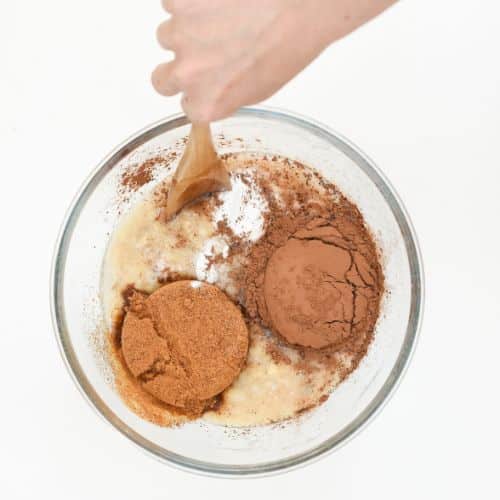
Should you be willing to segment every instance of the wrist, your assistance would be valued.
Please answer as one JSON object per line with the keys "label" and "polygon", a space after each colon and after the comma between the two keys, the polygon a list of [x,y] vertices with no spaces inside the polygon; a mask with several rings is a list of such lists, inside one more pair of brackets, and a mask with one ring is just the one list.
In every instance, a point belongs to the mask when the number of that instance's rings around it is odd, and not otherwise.
{"label": "wrist", "polygon": [[318,26],[324,45],[327,46],[350,33],[394,4],[398,0],[314,0],[309,2],[306,0],[303,6],[316,4],[317,12],[314,14],[317,16]]}

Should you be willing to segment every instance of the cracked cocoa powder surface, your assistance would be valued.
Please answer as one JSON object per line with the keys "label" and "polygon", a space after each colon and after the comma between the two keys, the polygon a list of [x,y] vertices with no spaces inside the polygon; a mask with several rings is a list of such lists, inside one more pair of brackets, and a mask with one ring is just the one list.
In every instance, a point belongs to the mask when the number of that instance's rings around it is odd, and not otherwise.
{"label": "cracked cocoa powder surface", "polygon": [[[384,288],[384,280],[376,246],[357,207],[339,192],[335,186],[297,162],[290,162],[290,169],[283,176],[283,171],[278,171],[259,181],[270,207],[267,217],[265,234],[248,252],[244,270],[237,276],[246,312],[252,321],[272,331],[278,337],[272,348],[276,353],[280,345],[292,347],[298,352],[301,360],[295,367],[305,372],[324,366],[341,371],[341,379],[352,372],[366,353],[373,336]],[[349,354],[351,365],[343,368],[338,366],[337,353]],[[281,187],[281,197],[276,196],[272,186]]]}
{"label": "cracked cocoa powder surface", "polygon": [[308,227],[300,229],[291,236],[285,244],[273,253],[266,267],[263,292],[270,323],[273,329],[291,343],[307,347],[322,348],[331,345],[338,345],[351,337],[353,324],[359,322],[367,313],[367,304],[359,288],[370,289],[374,284],[371,269],[365,258],[351,247],[338,230],[323,219],[317,219],[310,222]]}
{"label": "cracked cocoa powder surface", "polygon": [[130,371],[139,381],[143,389],[165,403],[191,411],[213,406],[213,398],[229,386],[240,372],[246,358],[248,347],[248,331],[240,311],[218,288],[205,284],[193,288],[192,281],[177,281],[160,288],[149,296],[136,291],[129,292],[127,311],[121,331],[121,347],[125,361]]}

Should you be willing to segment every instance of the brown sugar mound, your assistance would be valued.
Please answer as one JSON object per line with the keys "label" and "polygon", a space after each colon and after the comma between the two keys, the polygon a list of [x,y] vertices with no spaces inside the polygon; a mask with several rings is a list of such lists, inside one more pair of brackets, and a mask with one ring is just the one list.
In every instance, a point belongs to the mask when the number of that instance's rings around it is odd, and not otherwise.
{"label": "brown sugar mound", "polygon": [[362,293],[358,293],[358,288],[368,288],[374,284],[372,272],[365,258],[353,249],[354,245],[346,240],[338,230],[321,219],[311,221],[306,227],[299,230],[282,246],[273,253],[267,264],[264,281],[264,296],[270,322],[274,330],[291,343],[307,347],[320,348],[345,343],[353,334],[353,324],[366,315],[366,302]]}
{"label": "brown sugar mound", "polygon": [[138,379],[145,390],[160,400],[171,405],[186,409],[200,408],[207,401],[220,393],[232,383],[243,367],[248,349],[248,331],[240,310],[231,302],[224,293],[214,286],[186,281],[178,281],[164,286],[148,296],[136,291],[130,295],[121,334],[121,347],[125,361],[131,373]]}

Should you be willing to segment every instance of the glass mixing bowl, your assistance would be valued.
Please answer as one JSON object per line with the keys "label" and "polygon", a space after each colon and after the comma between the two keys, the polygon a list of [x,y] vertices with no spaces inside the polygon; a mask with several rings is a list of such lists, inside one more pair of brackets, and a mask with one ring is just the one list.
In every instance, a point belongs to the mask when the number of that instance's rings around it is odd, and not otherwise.
{"label": "glass mixing bowl", "polygon": [[77,386],[90,405],[116,429],[155,458],[189,471],[222,476],[264,475],[297,467],[332,452],[354,436],[373,418],[394,391],[408,363],[415,345],[422,315],[423,297],[423,280],[422,265],[415,234],[406,211],[391,185],[369,159],[353,145],[326,127],[301,116],[277,110],[245,108],[226,120],[213,124],[213,134],[219,135],[218,148],[220,153],[245,150],[274,155],[283,155],[314,167],[335,184],[359,207],[381,251],[387,291],[373,341],[367,355],[356,370],[336,389],[325,403],[285,425],[269,425],[243,429],[234,429],[197,420],[176,428],[162,428],[141,419],[128,408],[113,389],[112,380],[105,358],[101,357],[104,327],[99,293],[102,262],[111,235],[123,212],[154,186],[145,186],[118,209],[114,202],[124,165],[152,157],[165,148],[174,147],[189,131],[188,121],[184,115],[169,117],[139,132],[116,149],[97,166],[75,198],[62,227],[53,261],[51,299],[54,327],[63,358]]}

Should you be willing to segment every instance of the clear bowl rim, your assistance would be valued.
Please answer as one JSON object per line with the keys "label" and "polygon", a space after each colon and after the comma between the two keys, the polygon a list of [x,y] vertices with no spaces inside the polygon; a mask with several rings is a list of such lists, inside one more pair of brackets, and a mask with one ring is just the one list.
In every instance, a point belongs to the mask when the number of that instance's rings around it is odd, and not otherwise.
{"label": "clear bowl rim", "polygon": [[191,459],[168,451],[141,436],[127,425],[110,409],[93,388],[80,365],[68,334],[65,317],[63,294],[64,270],[68,245],[80,213],[93,190],[112,167],[139,146],[160,134],[189,123],[187,117],[182,113],[171,115],[143,128],[120,144],[100,162],[84,181],[66,213],[56,243],[52,263],[50,279],[50,304],[53,327],[60,352],[69,374],[83,397],[98,415],[146,453],[162,462],[179,469],[203,475],[228,478],[266,476],[296,469],[328,455],[348,442],[370,423],[386,404],[399,385],[415,350],[423,318],[424,302],[424,277],[422,257],[414,227],[403,203],[391,183],[370,158],[346,138],[325,125],[302,115],[276,108],[262,107],[243,107],[233,115],[277,120],[298,126],[326,139],[345,154],[370,178],[384,198],[396,219],[405,241],[411,273],[411,306],[404,342],[395,364],[383,386],[365,409],[342,430],[312,449],[285,459],[259,464],[241,465],[219,464]]}

